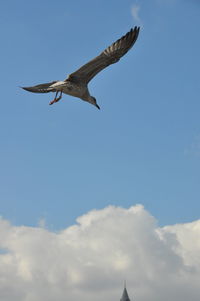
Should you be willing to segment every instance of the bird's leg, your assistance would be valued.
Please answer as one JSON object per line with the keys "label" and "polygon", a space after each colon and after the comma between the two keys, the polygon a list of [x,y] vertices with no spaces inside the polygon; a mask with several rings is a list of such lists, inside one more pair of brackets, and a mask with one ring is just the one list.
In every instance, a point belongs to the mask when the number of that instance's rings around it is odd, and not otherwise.
{"label": "bird's leg", "polygon": [[55,103],[55,101],[59,91],[56,91],[56,94],[54,98],[49,104],[49,105],[53,105],[51,104]]}
{"label": "bird's leg", "polygon": [[60,94],[58,98],[57,97],[59,91],[57,91],[54,99],[52,99],[54,100],[50,102],[49,105],[53,105],[51,104],[58,102],[62,97],[62,91],[60,91]]}
{"label": "bird's leg", "polygon": [[59,96],[56,100],[57,103],[62,97],[62,91],[60,91],[60,95]]}

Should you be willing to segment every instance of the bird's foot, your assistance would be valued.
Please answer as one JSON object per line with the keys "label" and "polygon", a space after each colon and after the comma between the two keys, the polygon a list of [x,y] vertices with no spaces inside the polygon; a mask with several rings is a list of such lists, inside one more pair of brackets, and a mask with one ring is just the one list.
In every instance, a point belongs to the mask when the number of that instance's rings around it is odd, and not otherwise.
{"label": "bird's foot", "polygon": [[54,104],[56,101],[56,99],[52,100],[49,104],[50,105]]}
{"label": "bird's foot", "polygon": [[57,102],[62,98],[60,97],[54,99],[48,104],[51,105]]}

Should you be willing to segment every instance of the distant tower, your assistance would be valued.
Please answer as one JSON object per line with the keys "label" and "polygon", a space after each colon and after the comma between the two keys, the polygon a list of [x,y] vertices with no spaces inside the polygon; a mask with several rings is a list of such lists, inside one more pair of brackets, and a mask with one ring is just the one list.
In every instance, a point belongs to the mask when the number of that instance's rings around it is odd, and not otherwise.
{"label": "distant tower", "polygon": [[122,296],[120,300],[121,301],[130,301],[130,299],[127,292],[126,287],[126,281],[124,284],[124,288]]}

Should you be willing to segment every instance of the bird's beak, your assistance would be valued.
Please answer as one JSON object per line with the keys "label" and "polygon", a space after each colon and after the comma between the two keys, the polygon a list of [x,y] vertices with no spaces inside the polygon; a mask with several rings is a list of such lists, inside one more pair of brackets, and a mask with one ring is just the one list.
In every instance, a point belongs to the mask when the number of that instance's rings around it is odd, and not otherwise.
{"label": "bird's beak", "polygon": [[95,105],[100,111],[100,107],[97,105],[99,104],[95,104]]}

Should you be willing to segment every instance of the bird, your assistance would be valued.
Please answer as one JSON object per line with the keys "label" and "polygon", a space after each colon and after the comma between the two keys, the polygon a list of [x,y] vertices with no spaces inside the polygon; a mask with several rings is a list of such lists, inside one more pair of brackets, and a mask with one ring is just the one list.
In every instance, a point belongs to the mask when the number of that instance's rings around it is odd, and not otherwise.
{"label": "bird", "polygon": [[136,41],[139,35],[140,27],[136,26],[133,28],[123,36],[109,46],[97,56],[82,66],[74,72],[68,75],[68,77],[62,81],[57,80],[28,87],[20,87],[23,89],[30,92],[37,93],[44,93],[55,92],[55,96],[53,100],[48,104],[51,105],[58,102],[62,97],[63,93],[69,95],[76,97],[93,105],[98,109],[100,109],[95,97],[90,95],[88,84],[98,73],[108,66],[117,62],[130,50]]}

